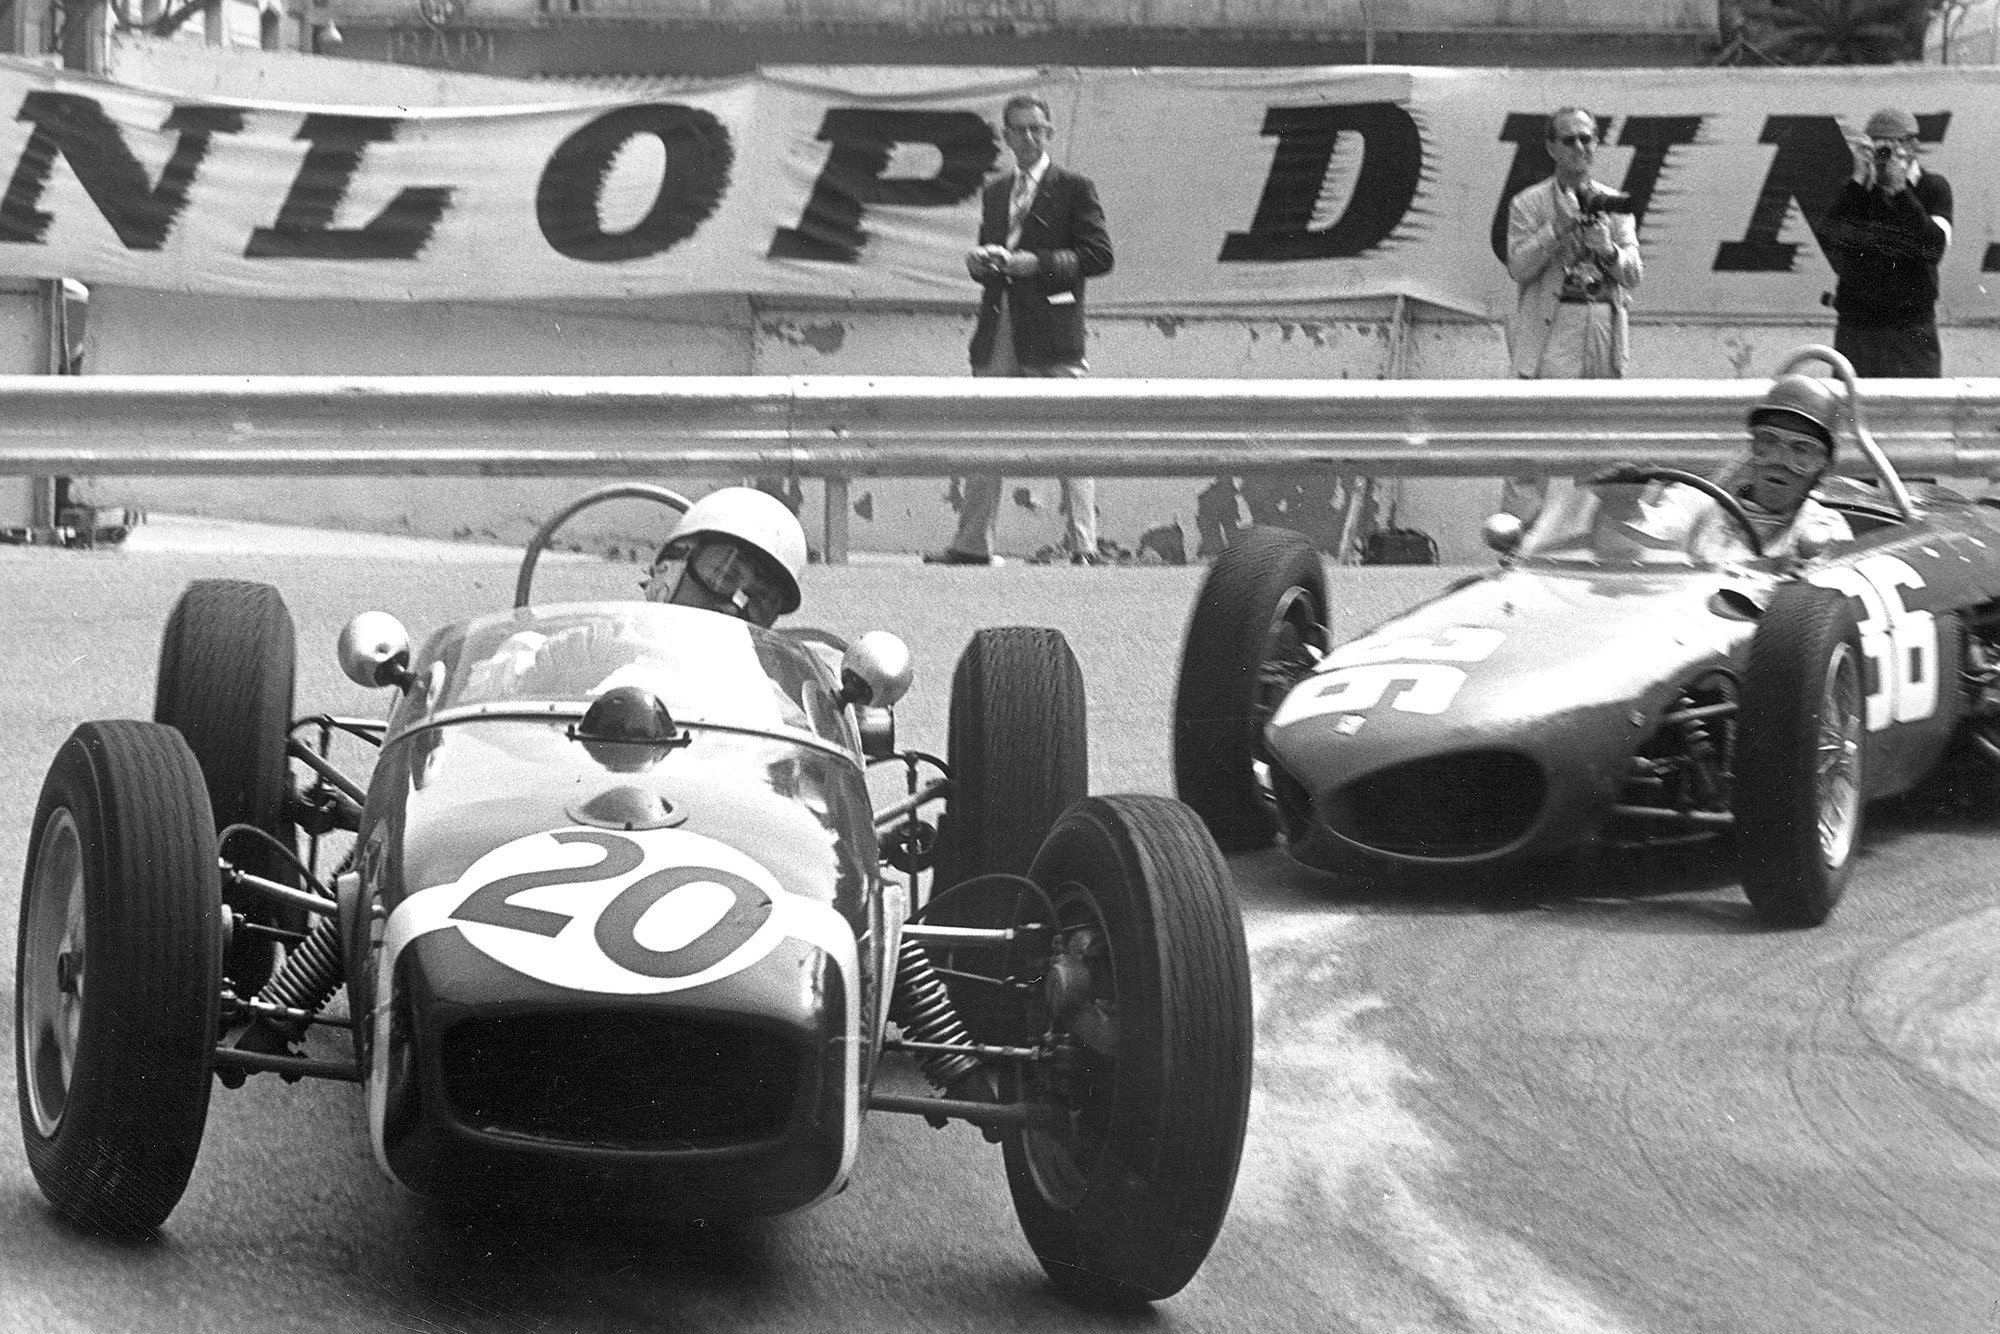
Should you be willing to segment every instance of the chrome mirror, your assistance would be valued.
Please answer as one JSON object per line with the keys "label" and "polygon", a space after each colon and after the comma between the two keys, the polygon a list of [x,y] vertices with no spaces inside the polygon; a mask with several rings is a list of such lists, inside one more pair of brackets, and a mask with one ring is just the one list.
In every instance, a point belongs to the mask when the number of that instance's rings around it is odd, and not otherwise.
{"label": "chrome mirror", "polygon": [[404,626],[393,616],[380,612],[365,612],[351,619],[340,632],[337,643],[337,656],[344,674],[356,684],[370,688],[389,686],[405,689],[415,680],[410,670],[410,640]]}
{"label": "chrome mirror", "polygon": [[907,694],[914,681],[914,665],[907,645],[896,635],[883,631],[872,631],[861,636],[848,648],[842,660],[840,702],[844,705],[856,705],[877,708],[890,708]]}
{"label": "chrome mirror", "polygon": [[1519,517],[1510,513],[1502,512],[1491,515],[1482,526],[1483,540],[1488,547],[1503,556],[1509,555],[1520,545],[1526,527]]}

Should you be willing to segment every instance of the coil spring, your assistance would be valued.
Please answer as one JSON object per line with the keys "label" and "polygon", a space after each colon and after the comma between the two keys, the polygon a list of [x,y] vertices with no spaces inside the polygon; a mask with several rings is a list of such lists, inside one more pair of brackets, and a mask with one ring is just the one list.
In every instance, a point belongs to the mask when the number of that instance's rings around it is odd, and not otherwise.
{"label": "coil spring", "polygon": [[[970,1040],[941,977],[937,973],[922,942],[908,937],[901,942],[897,975],[892,998],[891,1015],[909,1040],[928,1043],[962,1043]],[[981,1067],[977,1057],[959,1054],[926,1053],[917,1062],[925,1077],[945,1092]]]}
{"label": "coil spring", "polygon": [[283,964],[258,993],[258,1000],[314,1013],[324,1006],[342,982],[338,922],[333,916],[319,916],[303,944],[287,952]]}
{"label": "coil spring", "polygon": [[[1725,725],[1714,719],[1689,719],[1680,724],[1681,741],[1689,761],[1684,777],[1684,791],[1693,801],[1704,802],[1724,799],[1726,795],[1718,778],[1728,762],[1720,747],[1720,728]],[[1682,707],[1696,707],[1713,701],[1713,696],[1683,695]]]}

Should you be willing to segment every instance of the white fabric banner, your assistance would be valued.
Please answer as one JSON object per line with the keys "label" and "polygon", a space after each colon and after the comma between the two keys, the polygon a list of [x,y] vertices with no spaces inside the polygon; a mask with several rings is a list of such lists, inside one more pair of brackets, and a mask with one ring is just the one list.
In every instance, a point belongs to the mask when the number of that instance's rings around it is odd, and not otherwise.
{"label": "white fabric banner", "polygon": [[444,110],[291,106],[183,98],[0,58],[0,273],[239,296],[400,300],[594,298],[723,293],[895,302],[974,300],[961,260],[976,230],[978,186],[1010,165],[992,130],[1006,97],[1021,91],[1045,96],[1057,121],[1056,160],[1096,179],[1117,252],[1117,269],[1090,289],[1097,307],[1245,310],[1399,295],[1480,316],[1503,317],[1514,297],[1496,250],[1506,199],[1551,171],[1541,139],[1549,110],[1588,102],[1604,129],[1596,178],[1632,195],[1647,270],[1638,308],[1650,314],[1793,319],[1814,313],[1834,281],[1811,230],[1850,170],[1845,141],[1878,105],[1914,110],[1924,133],[1924,163],[1955,187],[1956,236],[1942,267],[1941,316],[1964,321],[2000,317],[2000,167],[1978,144],[2000,142],[2000,70],[1955,68],[1596,71],[1355,67],[1295,70],[777,70],[717,88],[645,101]]}

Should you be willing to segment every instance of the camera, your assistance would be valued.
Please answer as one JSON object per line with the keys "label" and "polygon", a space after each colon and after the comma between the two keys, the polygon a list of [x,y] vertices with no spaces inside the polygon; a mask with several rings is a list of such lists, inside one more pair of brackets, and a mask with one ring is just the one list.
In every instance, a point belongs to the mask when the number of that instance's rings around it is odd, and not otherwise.
{"label": "camera", "polygon": [[1873,152],[1875,160],[1878,164],[1885,164],[1896,154],[1896,147],[1892,144],[1885,143],[1875,145]]}
{"label": "camera", "polygon": [[1632,214],[1634,210],[1634,200],[1630,194],[1613,190],[1598,190],[1579,198],[1579,210],[1582,218],[1593,221],[1607,214]]}

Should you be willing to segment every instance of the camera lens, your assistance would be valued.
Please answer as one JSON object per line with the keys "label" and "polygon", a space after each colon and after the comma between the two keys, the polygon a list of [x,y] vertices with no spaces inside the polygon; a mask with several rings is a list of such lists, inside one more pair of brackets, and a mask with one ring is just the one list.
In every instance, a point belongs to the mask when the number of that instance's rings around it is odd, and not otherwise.
{"label": "camera lens", "polygon": [[1882,144],[1875,147],[1874,154],[1877,161],[1884,162],[1888,161],[1895,153],[1894,145]]}

